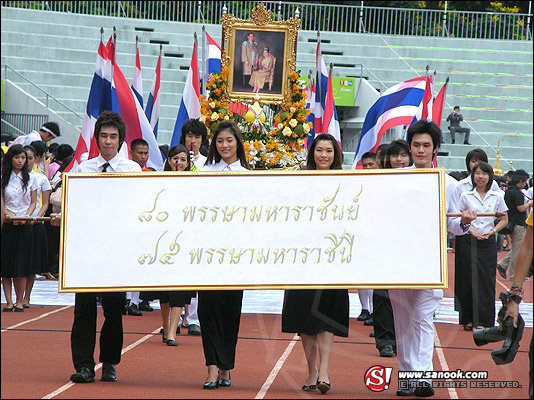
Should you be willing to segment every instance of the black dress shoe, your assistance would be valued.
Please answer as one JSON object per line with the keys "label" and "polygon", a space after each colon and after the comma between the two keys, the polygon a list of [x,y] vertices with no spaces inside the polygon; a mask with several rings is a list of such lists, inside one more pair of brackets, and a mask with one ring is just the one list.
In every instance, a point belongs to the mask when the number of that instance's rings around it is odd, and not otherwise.
{"label": "black dress shoe", "polygon": [[364,326],[373,326],[374,324],[373,314],[372,313],[370,314],[368,319],[364,321]]}
{"label": "black dress shoe", "polygon": [[201,331],[198,325],[193,324],[189,324],[191,325],[188,325],[188,334],[190,335],[199,336],[201,335]]}
{"label": "black dress shoe", "polygon": [[114,364],[107,362],[103,363],[102,372],[102,376],[101,381],[115,382],[117,381],[116,368],[115,364]]}
{"label": "black dress shoe", "polygon": [[434,395],[434,390],[429,383],[425,381],[421,381],[414,391],[414,396],[419,397],[429,397]]}
{"label": "black dress shoe", "polygon": [[205,382],[203,386],[203,389],[207,389],[209,390],[214,389],[218,389],[219,387],[219,382],[218,380],[214,382],[208,382],[210,381]]}
{"label": "black dress shoe", "polygon": [[465,143],[464,141],[464,145],[472,145],[470,143],[466,141]]}
{"label": "black dress shoe", "polygon": [[149,305],[148,301],[143,300],[139,305],[139,310],[142,311],[152,312],[153,310],[153,308]]}
{"label": "black dress shoe", "polygon": [[374,330],[370,332],[369,337],[375,337],[375,333]]}
{"label": "black dress shoe", "polygon": [[24,310],[24,308],[22,307],[16,307],[15,305],[14,310],[16,312],[23,312]]}
{"label": "black dress shoe", "polygon": [[362,309],[362,310],[360,314],[357,318],[358,321],[364,321],[368,319],[369,319],[370,315],[369,311],[366,309]]}
{"label": "black dress shoe", "polygon": [[79,383],[88,383],[93,382],[95,381],[94,376],[95,376],[94,371],[92,371],[87,367],[82,367],[81,369],[74,374],[71,375],[70,379],[72,382]]}
{"label": "black dress shoe", "polygon": [[381,348],[379,352],[380,357],[393,357],[394,353],[393,346],[388,344]]}
{"label": "black dress shoe", "polygon": [[131,304],[128,308],[127,314],[129,315],[138,316],[142,316],[142,312],[140,311],[139,310],[136,304]]}
{"label": "black dress shoe", "polygon": [[414,392],[412,388],[408,388],[410,389],[398,389],[396,393],[397,396],[414,396]]}

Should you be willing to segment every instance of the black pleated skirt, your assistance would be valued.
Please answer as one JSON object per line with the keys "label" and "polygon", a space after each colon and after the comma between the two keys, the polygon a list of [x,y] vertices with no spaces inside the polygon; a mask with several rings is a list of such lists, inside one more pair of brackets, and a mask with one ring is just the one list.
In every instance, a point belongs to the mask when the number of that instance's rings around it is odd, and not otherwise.
{"label": "black pleated skirt", "polygon": [[1,239],[1,277],[6,277],[10,278],[19,277],[27,277],[33,274],[33,232],[32,225],[14,225],[10,223],[5,223],[2,228]]}
{"label": "black pleated skirt", "polygon": [[191,304],[191,298],[196,296],[196,291],[148,291],[144,292],[141,292],[140,296],[141,300],[147,301],[151,301],[159,299],[160,303],[169,303],[169,307],[183,307],[187,304]]}
{"label": "black pleated skirt", "polygon": [[314,335],[322,331],[327,331],[341,337],[348,337],[349,315],[349,301],[348,290],[344,289],[312,290],[304,289],[306,290],[285,290],[282,314],[282,332]]}
{"label": "black pleated skirt", "polygon": [[46,229],[44,223],[38,223],[33,225],[32,224],[33,232],[33,273],[38,274],[50,272],[48,254],[48,244],[47,240]]}

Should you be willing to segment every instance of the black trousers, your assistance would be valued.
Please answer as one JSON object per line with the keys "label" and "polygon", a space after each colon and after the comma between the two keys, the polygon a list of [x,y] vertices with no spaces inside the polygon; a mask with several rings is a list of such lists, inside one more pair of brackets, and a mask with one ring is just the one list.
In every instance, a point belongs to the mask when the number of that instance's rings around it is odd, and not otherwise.
{"label": "black trousers", "polygon": [[235,360],[235,354],[238,336],[240,322],[243,291],[198,291],[198,315],[200,324],[202,328],[201,332],[203,348],[206,361],[206,366],[215,365],[222,370],[230,370],[234,368]]}
{"label": "black trousers", "polygon": [[396,342],[394,324],[394,318],[391,303],[389,297],[389,293],[387,289],[373,289],[373,317],[376,348],[380,350],[387,345],[391,345],[395,350],[396,346]]}
{"label": "black trousers", "polygon": [[455,236],[455,251],[454,258],[455,256],[455,261],[454,294],[454,311],[460,311],[460,299],[462,291],[463,269],[464,268],[462,264],[463,256],[461,248],[464,236]]}
{"label": "black trousers", "polygon": [[460,313],[459,319],[461,324],[467,324],[471,322],[475,326],[493,327],[495,323],[495,289],[496,279],[495,268],[497,261],[496,241],[493,237],[486,240],[479,240],[471,235],[465,235],[462,240],[462,272],[461,277],[462,281],[461,290],[459,297]]}
{"label": "black trousers", "polygon": [[[94,353],[96,341],[96,329],[97,311],[96,298],[99,293],[76,293],[75,297],[74,320],[71,335],[71,347],[73,363],[77,372],[84,366],[94,371],[95,362],[94,359]],[[123,292],[117,293],[107,293],[102,293],[102,305],[105,320],[101,330],[100,339],[100,352],[99,361],[116,364],[120,363],[123,340],[122,310],[124,306],[124,302],[125,296]]]}

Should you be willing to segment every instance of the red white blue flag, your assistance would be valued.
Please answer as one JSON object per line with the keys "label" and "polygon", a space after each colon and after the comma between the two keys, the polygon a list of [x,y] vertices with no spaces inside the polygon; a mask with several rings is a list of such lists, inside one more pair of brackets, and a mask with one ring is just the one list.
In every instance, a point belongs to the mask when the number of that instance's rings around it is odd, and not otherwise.
{"label": "red white blue flag", "polygon": [[160,47],[160,52],[156,67],[155,74],[152,84],[150,92],[145,109],[145,113],[149,122],[151,126],[155,137],[157,138],[158,125],[159,121],[160,103],[160,96],[161,68],[161,45]]}
{"label": "red white blue flag", "polygon": [[143,94],[142,81],[141,66],[139,52],[138,42],[138,38],[136,36],[136,65],[134,71],[133,82],[131,87],[139,102],[142,108],[143,106]]}
{"label": "red white blue flag", "polygon": [[369,151],[375,151],[384,132],[393,127],[403,125],[410,125],[412,122],[423,100],[427,81],[426,77],[423,76],[402,82],[386,90],[377,100],[369,110],[366,115],[361,133],[353,164],[353,169],[361,169],[361,156]]}
{"label": "red white blue flag", "polygon": [[195,36],[192,58],[186,81],[184,90],[170,145],[171,148],[180,143],[181,131],[183,125],[187,120],[200,118],[201,114],[200,109],[200,91],[197,52],[197,40]]}

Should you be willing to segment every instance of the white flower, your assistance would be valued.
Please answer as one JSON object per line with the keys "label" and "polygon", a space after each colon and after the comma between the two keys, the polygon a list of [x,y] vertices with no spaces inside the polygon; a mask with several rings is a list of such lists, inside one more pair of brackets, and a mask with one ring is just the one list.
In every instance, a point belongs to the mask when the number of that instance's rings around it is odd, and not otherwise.
{"label": "white flower", "polygon": [[229,116],[227,115],[225,115],[224,119],[227,120],[229,120]]}
{"label": "white flower", "polygon": [[305,133],[308,133],[310,130],[310,128],[308,124],[306,123],[303,124],[303,129]]}
{"label": "white flower", "polygon": [[293,128],[295,128],[297,126],[298,122],[296,119],[292,119],[289,121],[289,125]]}
{"label": "white flower", "polygon": [[210,102],[209,105],[211,108],[215,108],[216,106],[215,102]]}
{"label": "white flower", "polygon": [[290,111],[291,113],[295,113],[296,109],[295,107],[290,107]]}
{"label": "white flower", "polygon": [[284,136],[291,136],[292,132],[292,131],[289,127],[285,127],[282,132]]}
{"label": "white flower", "polygon": [[278,130],[282,130],[284,126],[283,123],[279,123],[277,126],[277,128]]}
{"label": "white flower", "polygon": [[303,146],[305,144],[305,140],[301,138],[299,139],[297,140],[299,141],[297,141],[300,146]]}
{"label": "white flower", "polygon": [[219,118],[219,117],[218,113],[214,112],[211,116],[211,120],[214,121],[218,120]]}

